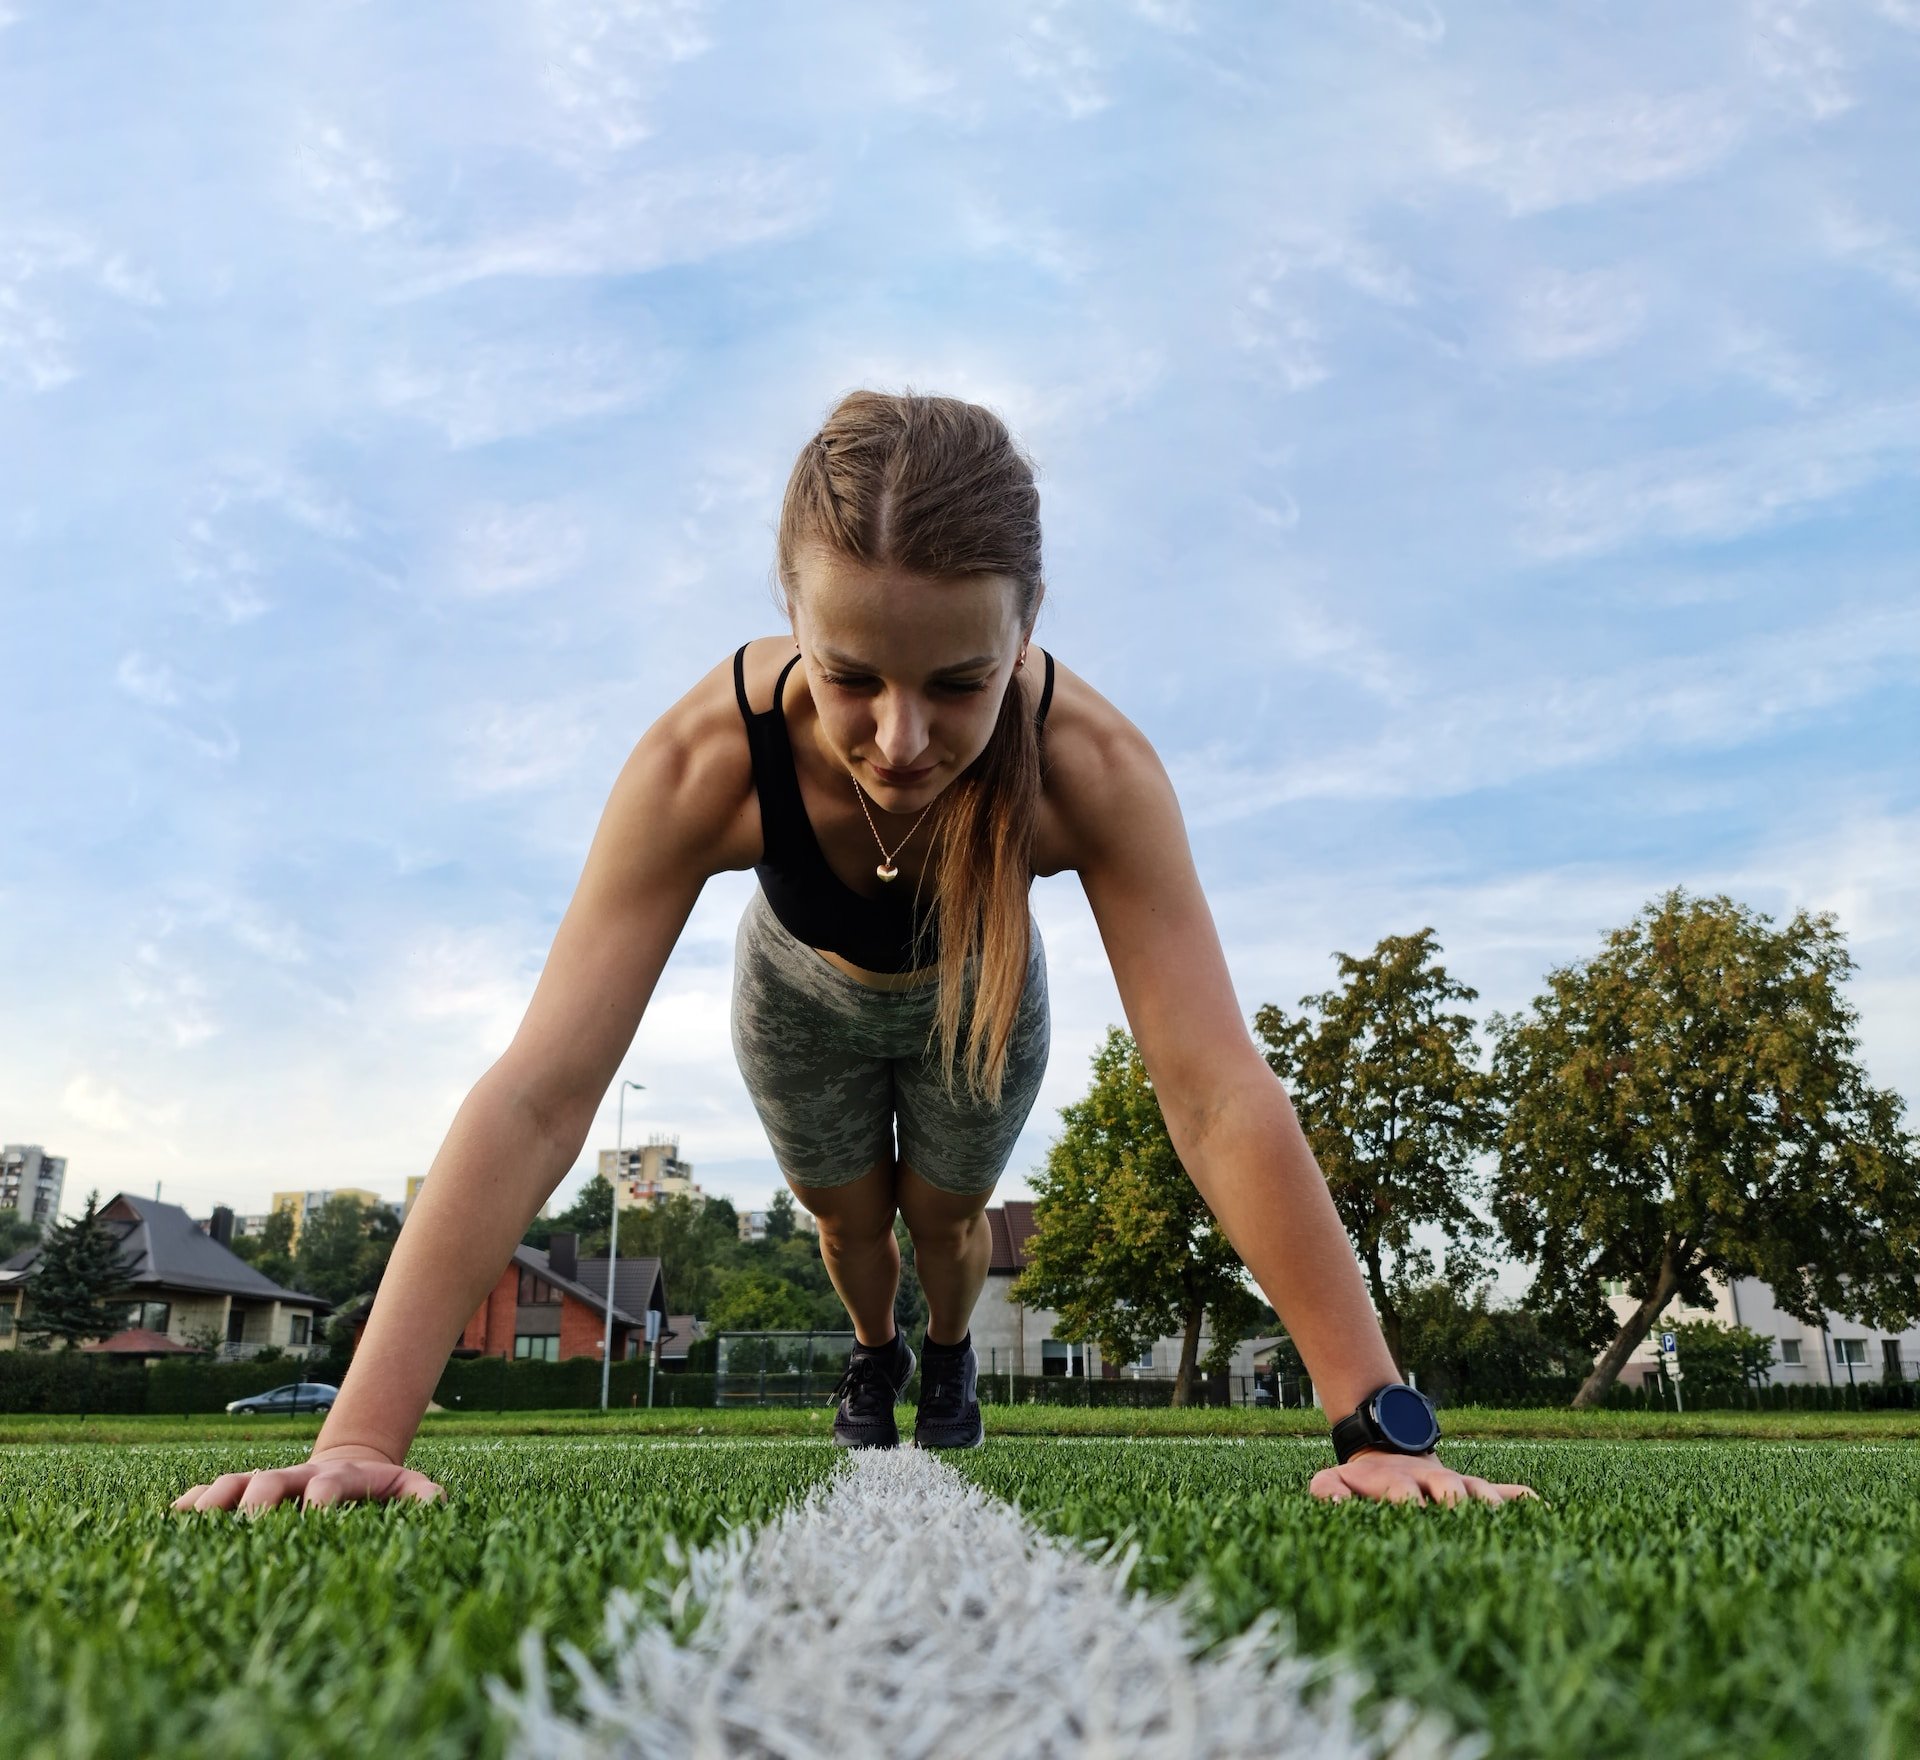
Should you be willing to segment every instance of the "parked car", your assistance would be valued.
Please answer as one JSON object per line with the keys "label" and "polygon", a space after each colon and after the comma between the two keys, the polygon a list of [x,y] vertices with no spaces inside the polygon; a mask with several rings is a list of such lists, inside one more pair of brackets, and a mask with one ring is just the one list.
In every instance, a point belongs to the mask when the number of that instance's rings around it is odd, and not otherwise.
{"label": "parked car", "polygon": [[288,1413],[312,1411],[329,1411],[337,1398],[338,1387],[317,1381],[305,1381],[281,1386],[260,1394],[228,1402],[225,1409],[228,1413]]}

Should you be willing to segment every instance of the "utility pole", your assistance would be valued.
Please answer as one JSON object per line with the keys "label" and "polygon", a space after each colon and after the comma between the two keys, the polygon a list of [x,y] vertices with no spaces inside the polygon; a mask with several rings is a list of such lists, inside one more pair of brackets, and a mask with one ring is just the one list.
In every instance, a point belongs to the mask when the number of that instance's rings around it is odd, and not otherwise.
{"label": "utility pole", "polygon": [[618,1220],[618,1180],[623,1166],[624,1096],[627,1087],[644,1090],[644,1084],[624,1079],[620,1086],[616,1138],[616,1161],[613,1177],[609,1180],[611,1221],[607,1278],[600,1409],[603,1414],[607,1411],[610,1374]]}

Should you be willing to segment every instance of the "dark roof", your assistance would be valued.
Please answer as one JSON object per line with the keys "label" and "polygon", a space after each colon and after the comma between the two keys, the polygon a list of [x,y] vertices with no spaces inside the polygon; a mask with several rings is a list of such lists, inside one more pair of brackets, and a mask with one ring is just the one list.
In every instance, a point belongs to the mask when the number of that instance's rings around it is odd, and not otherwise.
{"label": "dark roof", "polygon": [[[333,1307],[324,1297],[281,1287],[200,1230],[184,1207],[122,1193],[96,1212],[97,1218],[117,1237],[129,1285],[279,1300],[326,1311]],[[0,1282],[13,1282],[34,1275],[44,1246],[35,1243],[0,1263]]]}
{"label": "dark roof", "polygon": [[[648,1304],[665,1308],[664,1281],[659,1260],[652,1258],[618,1259],[615,1271],[614,1319],[621,1324],[644,1330],[644,1313]],[[551,1269],[548,1251],[523,1244],[516,1247],[509,1263],[530,1271],[605,1317],[606,1258],[579,1261],[575,1280],[561,1277]],[[355,1321],[371,1310],[375,1298],[371,1292],[359,1298],[342,1310],[342,1317]],[[649,1300],[657,1292],[658,1302]]]}
{"label": "dark roof", "polygon": [[1033,1215],[1034,1205],[1032,1201],[1008,1200],[1001,1206],[989,1207],[985,1211],[990,1233],[989,1273],[1012,1275],[1024,1269],[1029,1263],[1025,1245],[1035,1230]]}
{"label": "dark roof", "polygon": [[703,1335],[704,1327],[695,1315],[675,1314],[665,1317],[661,1354],[663,1358],[679,1358],[686,1356],[689,1345]]}
{"label": "dark roof", "polygon": [[[637,1328],[645,1328],[644,1313],[650,1305],[665,1311],[666,1299],[661,1263],[657,1258],[617,1258],[614,1263],[614,1319]],[[552,1272],[547,1251],[522,1244],[514,1250],[513,1261],[530,1269],[600,1313],[606,1314],[607,1258],[577,1260],[575,1279],[565,1279]]]}

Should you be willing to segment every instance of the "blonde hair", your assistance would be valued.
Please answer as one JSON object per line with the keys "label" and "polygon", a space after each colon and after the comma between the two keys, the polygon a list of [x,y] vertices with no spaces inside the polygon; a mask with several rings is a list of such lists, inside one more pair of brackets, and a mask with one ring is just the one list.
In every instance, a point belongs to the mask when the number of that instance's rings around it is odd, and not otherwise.
{"label": "blonde hair", "polygon": [[[840,400],[794,464],[782,503],[776,547],[778,577],[791,605],[797,595],[796,558],[816,544],[856,564],[941,580],[997,573],[1015,582],[1019,629],[1028,632],[1044,595],[1038,496],[1032,464],[997,415],[982,406],[947,397],[856,390]],[[928,1044],[937,1036],[948,1095],[954,1096],[957,1071],[974,1101],[997,1106],[1028,967],[1033,844],[1041,782],[1040,743],[1015,671],[1005,691],[989,745],[937,801],[929,866],[939,910],[938,994]],[[959,1028],[970,990],[973,1004],[964,1047]],[[932,924],[921,924],[919,947]]]}

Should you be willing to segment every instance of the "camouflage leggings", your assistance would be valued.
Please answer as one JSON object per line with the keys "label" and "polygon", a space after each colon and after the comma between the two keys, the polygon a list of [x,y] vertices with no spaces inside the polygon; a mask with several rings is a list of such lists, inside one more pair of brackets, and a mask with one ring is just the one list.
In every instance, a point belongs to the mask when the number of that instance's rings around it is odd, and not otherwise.
{"label": "camouflage leggings", "polygon": [[877,990],[847,976],[786,930],[757,885],[737,931],[730,1025],[737,1062],[782,1170],[798,1186],[847,1184],[896,1156],[894,1123],[898,1120],[898,1159],[933,1186],[962,1195],[989,1192],[1005,1168],[1037,1095],[1051,1048],[1045,950],[1036,921],[1032,924],[1028,968],[998,1107],[974,1106],[956,1079],[957,1101],[947,1099],[935,1053],[926,1049],[937,987],[932,981],[901,991]]}

